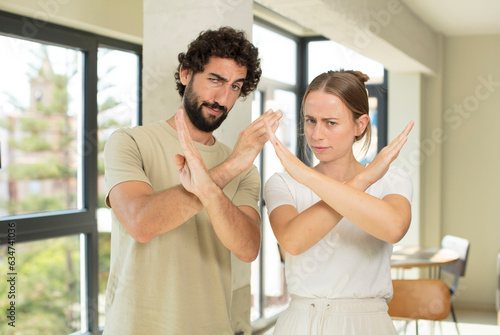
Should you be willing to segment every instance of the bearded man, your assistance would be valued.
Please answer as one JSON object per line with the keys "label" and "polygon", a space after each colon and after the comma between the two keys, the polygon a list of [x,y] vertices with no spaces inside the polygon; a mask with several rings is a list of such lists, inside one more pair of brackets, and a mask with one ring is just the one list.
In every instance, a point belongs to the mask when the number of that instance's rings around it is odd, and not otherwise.
{"label": "bearded man", "polygon": [[238,98],[245,97],[255,90],[261,75],[260,62],[257,49],[248,41],[244,33],[228,27],[203,32],[188,47],[187,52],[179,54],[179,65],[175,78],[182,101],[176,114],[169,119],[138,127],[120,129],[112,134],[105,146],[105,177],[107,190],[106,203],[112,210],[111,266],[106,295],[106,317],[104,335],[169,334],[234,334],[231,324],[231,253],[243,261],[252,262],[257,256],[260,248],[261,226],[258,204],[261,183],[257,169],[252,164],[268,138],[263,120],[267,118],[275,130],[282,113],[269,111],[242,131],[233,150],[220,142],[212,134],[222,124]]}

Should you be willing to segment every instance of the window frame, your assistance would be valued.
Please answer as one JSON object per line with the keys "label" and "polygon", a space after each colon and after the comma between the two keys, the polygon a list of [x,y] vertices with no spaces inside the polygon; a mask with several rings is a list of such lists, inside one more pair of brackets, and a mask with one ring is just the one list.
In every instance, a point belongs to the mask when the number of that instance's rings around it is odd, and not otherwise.
{"label": "window frame", "polygon": [[[6,244],[9,225],[14,222],[16,227],[15,244],[20,243],[74,235],[84,235],[85,255],[81,255],[85,260],[85,274],[81,276],[85,283],[87,292],[85,304],[87,310],[81,312],[87,315],[87,331],[80,334],[100,334],[98,315],[98,236],[96,212],[98,205],[98,191],[97,187],[98,171],[98,159],[97,116],[98,112],[97,97],[97,55],[99,46],[133,53],[138,56],[138,106],[137,124],[142,124],[142,45],[140,45],[63,26],[0,10],[0,35],[77,50],[83,53],[83,89],[82,148],[82,209],[57,211],[24,215],[0,217],[0,245]],[[31,35],[26,31],[28,24],[33,29]]]}

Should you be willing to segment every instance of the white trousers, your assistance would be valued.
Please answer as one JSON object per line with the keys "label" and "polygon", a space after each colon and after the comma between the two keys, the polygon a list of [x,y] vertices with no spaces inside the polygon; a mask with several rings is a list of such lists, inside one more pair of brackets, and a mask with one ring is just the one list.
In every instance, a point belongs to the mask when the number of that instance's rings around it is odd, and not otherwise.
{"label": "white trousers", "polygon": [[385,299],[319,299],[293,296],[288,308],[279,317],[275,326],[274,335],[386,335],[398,335],[392,321],[387,312],[388,308]]}

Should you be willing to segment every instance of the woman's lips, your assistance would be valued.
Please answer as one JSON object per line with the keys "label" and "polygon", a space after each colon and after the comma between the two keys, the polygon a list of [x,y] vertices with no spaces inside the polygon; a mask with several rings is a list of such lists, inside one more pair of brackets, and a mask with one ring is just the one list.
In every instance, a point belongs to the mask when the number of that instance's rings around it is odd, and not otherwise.
{"label": "woman's lips", "polygon": [[328,147],[323,147],[317,146],[313,146],[313,150],[316,152],[320,153],[324,152],[330,148]]}

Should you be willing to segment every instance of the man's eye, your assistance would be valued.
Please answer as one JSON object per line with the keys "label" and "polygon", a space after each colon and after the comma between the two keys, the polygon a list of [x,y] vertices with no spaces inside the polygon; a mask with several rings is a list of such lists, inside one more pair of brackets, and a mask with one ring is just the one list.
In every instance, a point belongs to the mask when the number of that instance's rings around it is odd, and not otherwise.
{"label": "man's eye", "polygon": [[237,91],[241,90],[241,87],[237,85],[232,85],[232,89],[235,91]]}
{"label": "man's eye", "polygon": [[314,124],[316,122],[312,119],[308,119],[307,118],[306,123],[310,124]]}

